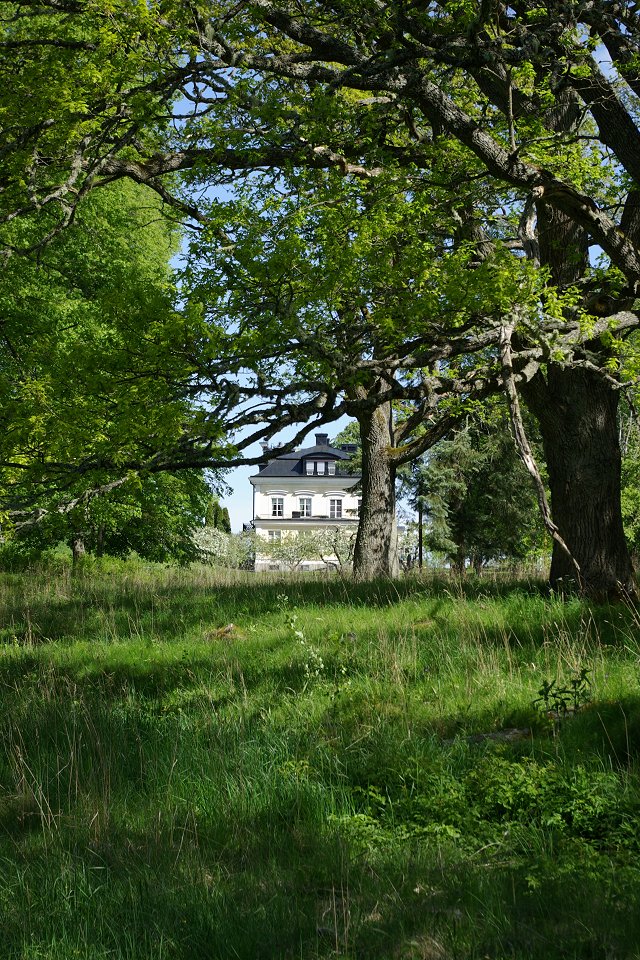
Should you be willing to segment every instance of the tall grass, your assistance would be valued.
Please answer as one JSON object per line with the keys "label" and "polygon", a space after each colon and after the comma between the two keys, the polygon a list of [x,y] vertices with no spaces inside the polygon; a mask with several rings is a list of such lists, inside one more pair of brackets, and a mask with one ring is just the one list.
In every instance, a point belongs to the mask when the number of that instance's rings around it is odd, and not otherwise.
{"label": "tall grass", "polygon": [[[79,570],[0,576],[0,690],[0,886],[3,958],[221,958],[476,958],[635,957],[640,944],[639,789],[637,762],[640,732],[638,611],[600,607],[548,597],[538,583],[457,585],[434,578],[355,586],[337,579],[282,578],[110,563]],[[551,716],[532,705],[544,680],[566,683],[583,668],[588,671],[590,699],[575,715]]]}

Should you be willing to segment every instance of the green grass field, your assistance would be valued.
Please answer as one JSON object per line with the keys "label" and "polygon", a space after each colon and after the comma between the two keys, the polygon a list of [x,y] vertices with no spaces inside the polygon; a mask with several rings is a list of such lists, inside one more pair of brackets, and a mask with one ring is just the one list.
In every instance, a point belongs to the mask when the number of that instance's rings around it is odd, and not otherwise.
{"label": "green grass field", "polygon": [[[339,958],[428,960],[589,958],[606,960],[640,957],[640,615],[631,608],[591,608],[577,600],[549,599],[539,583],[504,585],[414,579],[356,587],[340,580],[268,579],[130,564],[109,564],[79,572],[0,574],[0,678],[2,701],[0,752],[0,958],[28,960]],[[547,715],[559,687],[568,710]],[[553,680],[546,702],[532,703]]]}

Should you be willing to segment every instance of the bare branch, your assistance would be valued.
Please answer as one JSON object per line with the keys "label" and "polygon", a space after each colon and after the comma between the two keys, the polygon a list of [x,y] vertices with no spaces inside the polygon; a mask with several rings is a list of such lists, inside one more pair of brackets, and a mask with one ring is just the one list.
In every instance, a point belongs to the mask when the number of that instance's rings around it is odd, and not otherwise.
{"label": "bare branch", "polygon": [[579,587],[583,587],[581,571],[577,562],[552,519],[543,481],[525,431],[514,374],[511,344],[515,322],[503,326],[501,330],[501,355],[503,380],[508,403],[515,444],[521,459],[534,481],[540,511],[544,525],[552,538],[566,554],[575,569]]}

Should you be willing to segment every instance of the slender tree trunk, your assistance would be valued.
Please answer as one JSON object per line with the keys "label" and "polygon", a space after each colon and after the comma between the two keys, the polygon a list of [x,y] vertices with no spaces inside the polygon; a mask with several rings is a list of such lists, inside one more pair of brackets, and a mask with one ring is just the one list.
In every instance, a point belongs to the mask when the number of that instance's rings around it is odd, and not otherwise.
{"label": "slender tree trunk", "polygon": [[73,535],[71,543],[72,555],[73,564],[77,563],[83,556],[84,558],[86,552],[84,540],[81,534],[78,533]]}
{"label": "slender tree trunk", "polygon": [[362,502],[353,560],[354,579],[360,582],[379,577],[395,577],[399,573],[395,503],[395,491],[396,469],[390,457],[390,449],[392,445],[391,428],[391,413],[389,404],[384,404],[371,411],[358,412],[362,446]]}
{"label": "slender tree trunk", "polygon": [[[617,419],[618,394],[598,374],[582,369],[563,368],[549,364],[546,379],[540,374],[522,389],[527,402],[539,421],[549,477],[552,515],[560,533],[580,568],[581,587],[587,595],[599,600],[613,599],[634,593],[631,559],[624,536],[620,502],[621,460]],[[578,578],[575,568],[565,553],[554,543],[550,576],[553,588],[575,587]]]}
{"label": "slender tree trunk", "polygon": [[456,553],[450,557],[450,567],[453,575],[459,578],[465,577],[466,571],[466,564],[465,566],[466,556],[464,546],[460,546]]}

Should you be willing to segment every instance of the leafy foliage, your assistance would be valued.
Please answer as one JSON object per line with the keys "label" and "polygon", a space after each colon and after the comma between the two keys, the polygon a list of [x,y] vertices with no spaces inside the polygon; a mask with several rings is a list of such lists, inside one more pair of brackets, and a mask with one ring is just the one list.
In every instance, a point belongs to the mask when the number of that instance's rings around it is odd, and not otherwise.
{"label": "leafy foliage", "polygon": [[305,562],[311,562],[319,566],[325,566],[330,569],[349,569],[353,554],[356,530],[337,526],[324,529],[295,532],[284,531],[281,539],[272,541],[260,539],[256,541],[256,549],[261,556],[266,557],[277,566],[292,572],[300,569]]}
{"label": "leafy foliage", "polygon": [[533,702],[534,706],[542,710],[549,711],[559,716],[565,716],[569,710],[574,713],[590,699],[590,687],[589,672],[588,668],[583,668],[564,684],[559,684],[556,679],[550,681],[544,680],[538,692],[538,696]]}
{"label": "leafy foliage", "polygon": [[252,532],[244,532],[240,534],[230,534],[219,528],[208,524],[197,528],[193,532],[193,539],[198,552],[198,558],[216,567],[231,569],[253,569],[255,560],[256,546],[256,538]]}
{"label": "leafy foliage", "polygon": [[143,202],[140,188],[121,184],[92,195],[79,212],[75,223],[38,257],[10,259],[0,283],[0,301],[4,318],[0,373],[2,485],[4,501],[15,509],[22,500],[36,502],[52,486],[76,496],[87,486],[104,484],[126,473],[128,465],[141,464],[175,445],[193,414],[178,388],[186,369],[177,349],[183,336],[183,325],[173,306],[175,292],[168,263],[177,243],[174,229],[154,202]]}
{"label": "leafy foliage", "polygon": [[431,550],[445,553],[454,568],[463,573],[467,561],[478,570],[488,562],[499,560],[521,560],[542,548],[543,536],[535,495],[530,479],[516,452],[504,414],[498,410],[491,419],[470,421],[450,438],[438,444],[411,477],[414,496],[422,500],[427,512],[426,546]]}
{"label": "leafy foliage", "polygon": [[198,558],[199,552],[193,538],[194,530],[202,525],[211,497],[210,488],[200,472],[185,471],[175,474],[158,474],[141,479],[135,476],[112,491],[98,496],[68,512],[61,513],[54,509],[37,524],[14,535],[0,553],[0,562],[7,567],[24,566],[60,542],[98,556],[107,555],[124,557],[133,552],[150,561],[187,563]]}
{"label": "leafy foliage", "polygon": [[[595,384],[618,373],[618,356],[639,315],[633,309],[640,276],[637,236],[638,130],[634,102],[640,41],[635,7],[561,4],[508,7],[460,2],[407,9],[375,4],[263,2],[247,7],[218,2],[188,8],[174,0],[155,6],[97,1],[87,5],[62,2],[44,7],[2,5],[0,64],[16,74],[0,98],[6,145],[2,201],[4,250],[30,251],[32,241],[11,231],[33,229],[36,212],[43,222],[35,242],[43,244],[73,220],[74,212],[95,187],[125,177],[144,184],[198,229],[194,236],[183,320],[188,328],[189,389],[214,391],[217,384],[255,406],[241,418],[198,419],[196,451],[214,458],[225,427],[253,424],[261,435],[312,417],[322,425],[349,409],[364,418],[394,401],[407,407],[387,448],[390,470],[416,457],[501,385],[506,373],[498,356],[501,339],[508,330],[517,376],[545,435],[552,493],[572,484],[591,511],[597,549],[584,542],[572,512],[552,498],[577,568],[554,542],[553,580],[581,571],[580,582],[605,593],[633,590],[618,503],[599,511],[600,498],[617,499],[617,449],[610,419],[606,475],[616,473],[611,489],[603,489],[600,453],[580,472],[569,461],[583,426],[561,419],[572,438],[557,436],[545,412],[584,408],[583,421],[600,417],[574,401],[574,365]],[[35,410],[43,396],[43,382],[23,394]],[[605,251],[597,269],[590,264],[589,247]],[[601,70],[598,46],[606,48],[611,70]],[[612,513],[614,532],[596,520]]]}
{"label": "leafy foliage", "polygon": [[219,497],[214,495],[211,498],[206,510],[205,521],[205,525],[218,529],[226,533],[231,533],[231,526],[228,508],[224,507],[220,504]]}

